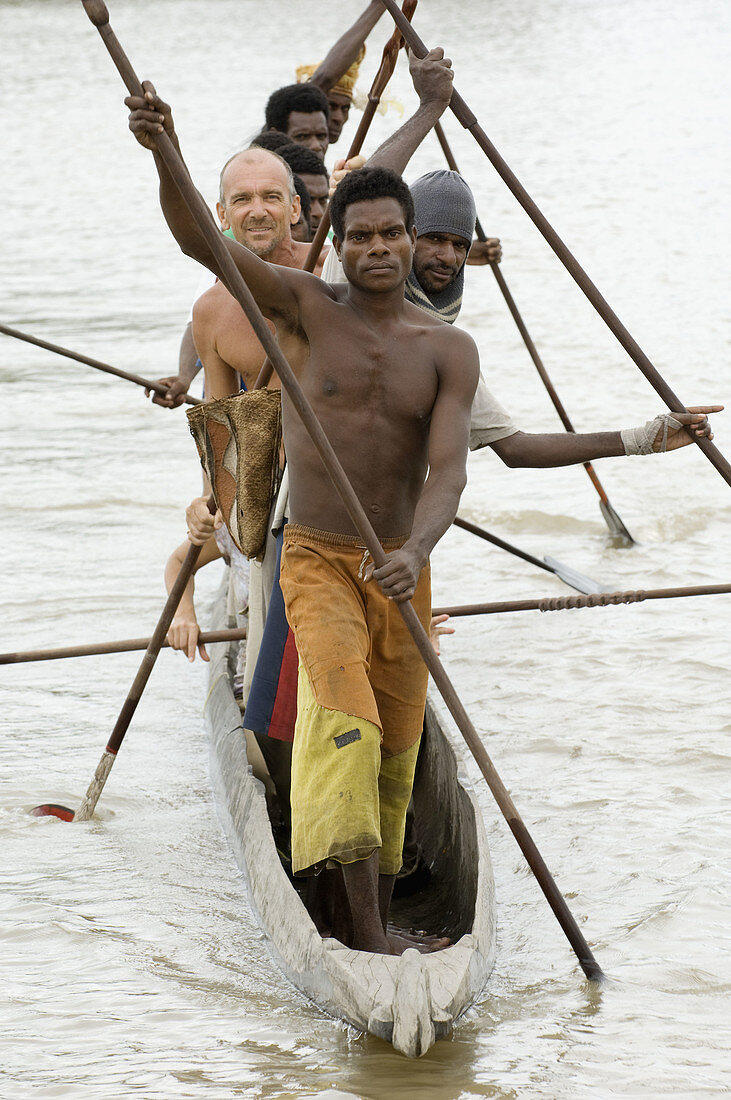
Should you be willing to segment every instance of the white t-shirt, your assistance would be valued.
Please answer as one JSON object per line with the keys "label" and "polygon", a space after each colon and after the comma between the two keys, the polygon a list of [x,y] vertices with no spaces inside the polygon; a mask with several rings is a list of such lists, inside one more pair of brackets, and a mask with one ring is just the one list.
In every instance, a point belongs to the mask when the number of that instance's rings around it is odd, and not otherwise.
{"label": "white t-shirt", "polygon": [[215,285],[217,280],[215,275],[208,268],[202,267],[201,274],[195,295],[192,301],[190,311],[187,320],[187,324],[192,323],[193,317],[193,308],[197,300],[208,290]]}
{"label": "white t-shirt", "polygon": [[[489,445],[496,441],[514,434],[519,430],[507,412],[491,392],[480,374],[477,388],[472,406],[469,446],[470,450],[476,450]],[[326,283],[346,282],[342,265],[333,246],[324,263],[321,277]]]}

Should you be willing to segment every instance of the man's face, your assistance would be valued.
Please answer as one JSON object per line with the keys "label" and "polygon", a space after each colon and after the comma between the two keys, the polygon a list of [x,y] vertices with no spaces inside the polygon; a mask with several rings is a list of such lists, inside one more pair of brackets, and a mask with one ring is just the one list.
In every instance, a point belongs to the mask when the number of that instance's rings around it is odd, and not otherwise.
{"label": "man's face", "polygon": [[304,216],[304,212],[301,210],[299,219],[291,228],[291,236],[294,241],[305,243],[311,242],[312,238],[310,227]]}
{"label": "man's face", "polygon": [[286,132],[291,141],[309,148],[323,160],[329,143],[328,123],[324,112],[320,111],[308,113],[293,110],[289,115]]}
{"label": "man's face", "polygon": [[343,242],[337,241],[336,246],[348,281],[360,289],[374,293],[389,292],[403,285],[411,269],[416,231],[407,232],[401,204],[395,198],[384,197],[351,203],[345,210]]}
{"label": "man's face", "polygon": [[318,174],[298,173],[310,196],[311,203],[310,218],[313,232],[316,232],[322,218],[327,203],[329,191],[329,184],[325,176]]}
{"label": "man's face", "polygon": [[233,231],[235,239],[261,258],[267,258],[290,234],[290,226],[296,223],[300,214],[300,201],[298,195],[291,199],[285,167],[272,158],[265,156],[260,159],[252,160],[235,159],[226,168],[223,179],[224,204],[218,203],[217,208],[222,227]]}
{"label": "man's face", "polygon": [[343,127],[348,119],[351,103],[350,98],[344,94],[331,91],[327,94],[329,111],[328,126],[330,145],[338,141]]}
{"label": "man's face", "polygon": [[444,290],[453,282],[466,259],[471,244],[463,238],[451,233],[431,233],[417,238],[413,264],[414,272],[419,283],[426,292],[437,293]]}

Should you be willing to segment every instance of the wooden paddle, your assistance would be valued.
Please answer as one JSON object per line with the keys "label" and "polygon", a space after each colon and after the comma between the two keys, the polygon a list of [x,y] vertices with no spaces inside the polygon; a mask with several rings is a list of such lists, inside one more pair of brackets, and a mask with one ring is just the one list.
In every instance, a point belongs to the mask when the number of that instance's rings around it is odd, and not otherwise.
{"label": "wooden paddle", "polygon": [[[194,571],[203,546],[191,544],[170,592],[162,613],[148,644],[145,654],[116,722],[109,740],[81,805],[74,815],[73,821],[90,820],[152,671],[186,587]],[[213,495],[208,500],[209,511],[215,515],[216,507]]]}
{"label": "wooden paddle", "polygon": [[594,593],[603,591],[603,587],[591,579],[551,557],[546,556],[543,561],[503,540],[477,525],[458,516],[453,521],[454,526],[467,531],[504,550],[542,569],[550,572],[571,587],[583,593]]}
{"label": "wooden paddle", "polygon": [[445,615],[454,617],[538,610],[542,612],[631,604],[652,600],[683,598],[731,593],[731,584],[717,585],[674,587],[649,590],[636,590],[596,593],[583,596],[549,597],[534,599],[442,607],[432,608],[432,616]]}
{"label": "wooden paddle", "polygon": [[[133,373],[127,372],[98,360],[67,349],[0,323],[0,332],[92,367],[103,372],[122,378],[164,396],[168,392],[165,386]],[[201,404],[200,399],[186,394],[184,400],[187,404],[194,405]]]}
{"label": "wooden paddle", "polygon": [[[396,29],[384,47],[380,65],[372,84],[359,125],[351,143],[346,159],[356,156],[360,152],[385,89],[394,71],[399,51],[404,41],[400,31]],[[328,202],[310,247],[304,267],[304,271],[313,272],[316,266],[331,225],[329,206]],[[264,386],[268,384],[274,368],[269,358],[266,358],[257,380],[257,386]],[[417,0],[404,0],[403,7],[404,18],[411,21],[417,5]]]}
{"label": "wooden paddle", "polygon": [[[22,651],[0,654],[0,665],[52,660],[86,656],[136,651],[147,649],[151,642],[152,637],[147,637],[91,644],[27,651]],[[247,635],[246,627],[199,633],[196,645],[211,644],[245,639]],[[160,648],[170,648],[170,643],[165,640]]]}
{"label": "wooden paddle", "polygon": [[[477,118],[455,88],[452,92],[450,108],[464,128],[468,130],[569,273],[635,363],[671,411],[682,412],[688,411],[622,323],[568,248],[553,228],[479,125]],[[394,0],[381,0],[394,19],[408,46],[421,59],[429,51],[409,22],[405,20]],[[727,483],[731,486],[731,464],[710,440],[687,429],[691,439],[703,452]]]}
{"label": "wooden paddle", "polygon": [[[574,434],[575,430],[555,389],[508,287],[499,264],[493,261],[490,266],[499,288],[519,331],[530,356],[566,431]],[[612,506],[590,460],[583,465],[600,499],[600,509],[609,529],[613,536],[621,538],[627,545],[632,545],[635,541],[616,511]],[[458,167],[440,121],[433,127],[450,169],[459,173]],[[478,240],[485,242],[487,237],[478,217],[475,230]]]}
{"label": "wooden paddle", "polygon": [[[155,135],[157,151],[178,188],[211,251],[212,258],[227,287],[243,308],[256,334],[273,363],[294,410],[299,416],[376,567],[383,567],[387,557],[369,520],[293,371],[268,327],[203,199],[193,184],[181,155],[165,130]],[[486,751],[455,690],[445,672],[411,603],[397,604],[407,626],[447,705],[470,748],[524,854],[588,978],[597,980],[604,976]],[[145,92],[108,21],[108,12],[103,0],[81,0],[89,18],[97,28],[125,84],[132,95],[143,98]]]}

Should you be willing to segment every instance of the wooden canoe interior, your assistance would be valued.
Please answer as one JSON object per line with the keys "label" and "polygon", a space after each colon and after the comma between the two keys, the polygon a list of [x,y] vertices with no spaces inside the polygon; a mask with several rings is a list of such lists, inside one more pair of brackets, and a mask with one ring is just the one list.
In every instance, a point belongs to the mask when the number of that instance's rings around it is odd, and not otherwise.
{"label": "wooden canoe interior", "polygon": [[[398,881],[391,912],[395,921],[428,933],[448,936],[455,942],[473,927],[478,879],[478,847],[474,806],[468,794],[458,781],[456,757],[442,730],[435,707],[427,700],[424,730],[417,763],[413,794],[414,826],[420,850],[420,861],[412,876]],[[415,879],[412,892],[408,878]]]}

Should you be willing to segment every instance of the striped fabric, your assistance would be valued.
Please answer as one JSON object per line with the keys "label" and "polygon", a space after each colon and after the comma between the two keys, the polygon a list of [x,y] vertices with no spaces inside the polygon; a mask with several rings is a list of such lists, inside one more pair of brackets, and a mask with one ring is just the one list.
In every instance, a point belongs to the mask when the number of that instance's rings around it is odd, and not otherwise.
{"label": "striped fabric", "polygon": [[243,719],[243,728],[283,741],[293,741],[297,707],[298,656],[293,636],[286,619],[283,597],[279,582],[280,566],[283,533],[281,528],[276,537],[277,554],[274,579],[264,631]]}

